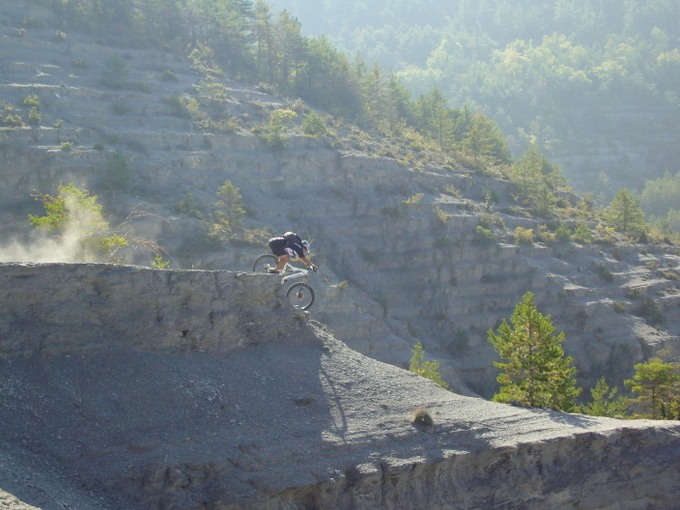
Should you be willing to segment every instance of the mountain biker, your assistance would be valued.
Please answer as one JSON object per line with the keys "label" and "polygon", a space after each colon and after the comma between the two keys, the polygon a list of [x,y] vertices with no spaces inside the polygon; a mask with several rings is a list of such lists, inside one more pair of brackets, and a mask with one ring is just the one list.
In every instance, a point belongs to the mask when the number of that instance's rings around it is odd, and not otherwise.
{"label": "mountain biker", "polygon": [[298,235],[292,232],[287,232],[282,236],[278,236],[270,239],[268,245],[274,255],[278,257],[278,261],[276,266],[268,271],[277,275],[280,271],[290,259],[290,257],[297,257],[315,272],[317,271],[317,267],[304,256],[310,251],[310,244],[307,240],[302,240]]}

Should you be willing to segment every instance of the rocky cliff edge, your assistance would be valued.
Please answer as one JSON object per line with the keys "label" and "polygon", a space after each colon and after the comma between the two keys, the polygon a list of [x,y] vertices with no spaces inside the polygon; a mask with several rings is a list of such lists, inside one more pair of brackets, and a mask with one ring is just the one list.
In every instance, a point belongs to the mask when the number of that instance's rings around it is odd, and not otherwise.
{"label": "rocky cliff edge", "polygon": [[[166,271],[127,266],[46,264],[42,265],[0,264],[0,411],[3,421],[0,449],[0,502],[10,509],[221,509],[582,508],[679,508],[680,426],[677,422],[623,421],[520,408],[454,394],[412,373],[366,357],[354,351],[281,299],[279,279],[275,276],[221,271]],[[423,405],[435,422],[430,426],[414,425],[410,415]]]}

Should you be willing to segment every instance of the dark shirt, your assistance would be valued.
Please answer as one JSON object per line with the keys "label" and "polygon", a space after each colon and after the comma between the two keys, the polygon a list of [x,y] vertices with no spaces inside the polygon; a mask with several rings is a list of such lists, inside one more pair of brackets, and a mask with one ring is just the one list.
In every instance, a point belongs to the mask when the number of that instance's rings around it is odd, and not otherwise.
{"label": "dark shirt", "polygon": [[290,243],[290,245],[282,235],[278,237],[273,238],[269,241],[269,245],[275,255],[280,256],[286,253],[285,248],[289,248],[293,250],[295,255],[300,258],[304,258],[303,246],[297,243]]}

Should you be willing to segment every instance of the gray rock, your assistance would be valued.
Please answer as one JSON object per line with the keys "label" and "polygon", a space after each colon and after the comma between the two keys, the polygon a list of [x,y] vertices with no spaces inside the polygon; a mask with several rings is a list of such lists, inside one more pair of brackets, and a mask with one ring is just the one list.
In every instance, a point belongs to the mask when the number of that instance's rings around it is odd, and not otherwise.
{"label": "gray rock", "polygon": [[[452,393],[412,373],[358,354],[282,300],[278,276],[220,271],[176,271],[89,264],[1,265],[0,270],[0,413],[3,417],[3,435],[0,444],[0,485],[12,510],[29,508],[90,510],[187,508],[206,509],[249,509],[558,508],[675,508],[680,490],[680,426],[677,422],[623,421],[502,405]],[[414,424],[411,414],[425,406],[434,422],[430,427]]]}

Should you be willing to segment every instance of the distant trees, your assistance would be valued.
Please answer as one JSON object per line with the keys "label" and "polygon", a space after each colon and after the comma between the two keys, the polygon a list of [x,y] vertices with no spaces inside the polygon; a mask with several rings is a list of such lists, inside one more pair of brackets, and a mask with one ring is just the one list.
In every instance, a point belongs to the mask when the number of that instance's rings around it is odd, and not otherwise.
{"label": "distant trees", "polygon": [[[450,108],[441,92],[435,87],[415,101],[411,100],[410,93],[396,75],[384,73],[378,63],[368,67],[359,56],[352,62],[324,37],[303,37],[301,23],[286,9],[275,15],[265,0],[166,0],[80,0],[76,2],[53,0],[64,18],[75,20],[74,25],[92,32],[115,35],[112,39],[127,44],[153,44],[167,48],[188,48],[196,71],[201,72],[210,83],[204,84],[203,89],[224,74],[264,84],[268,89],[287,96],[297,96],[317,106],[349,120],[398,132],[408,125],[436,142],[442,151],[466,153],[475,167],[510,163],[510,154],[505,140],[495,122],[479,112],[473,115],[468,108]],[[126,88],[129,72],[123,60],[115,56],[107,61],[102,80],[110,87]],[[125,37],[120,37],[119,31],[126,31]],[[220,123],[209,115],[215,125]]]}
{"label": "distant trees", "polygon": [[553,192],[558,189],[566,187],[566,181],[559,166],[550,163],[540,149],[535,143],[531,143],[522,156],[511,169],[510,177],[517,189],[517,198],[531,208],[541,217],[551,217],[554,213],[556,199]]}
{"label": "distant trees", "polygon": [[572,365],[573,359],[564,355],[561,345],[565,337],[564,333],[555,334],[556,330],[549,317],[538,312],[532,293],[528,291],[517,305],[510,319],[512,326],[503,319],[496,335],[492,330],[488,330],[488,339],[505,362],[493,362],[501,372],[497,379],[501,386],[497,394],[492,399],[497,402],[512,403],[534,407],[544,407],[567,412],[574,410],[576,397],[581,393],[581,389],[576,387],[575,381],[571,376],[577,371]]}
{"label": "distant trees", "polygon": [[[474,112],[479,106],[486,115],[496,121],[507,137],[512,136],[512,150],[523,151],[533,140],[553,159],[557,148],[578,154],[590,143],[600,146],[608,137],[619,139],[626,132],[635,146],[635,133],[654,133],[659,144],[649,165],[651,170],[675,169],[677,154],[669,154],[664,137],[680,112],[680,50],[677,23],[680,18],[680,3],[666,0],[627,0],[619,3],[608,0],[563,0],[538,3],[527,1],[490,0],[482,2],[431,0],[372,2],[349,0],[341,3],[306,0],[279,0],[277,6],[291,10],[309,32],[323,33],[353,54],[358,52],[371,62],[377,61],[383,69],[394,69],[397,77],[416,99],[437,87],[449,105],[469,105]],[[446,119],[440,114],[431,128],[433,139],[446,146]],[[631,187],[642,180],[632,160],[619,164],[621,169],[630,172]],[[583,170],[581,186],[591,188],[597,171],[575,163]],[[623,111],[631,113],[623,124],[618,122]],[[607,198],[611,198],[617,189],[606,189]]]}
{"label": "distant trees", "polygon": [[640,206],[649,218],[649,223],[654,224],[661,222],[666,223],[669,228],[676,232],[680,232],[680,171],[673,175],[666,171],[663,176],[657,179],[653,179],[646,182],[640,198]]}

